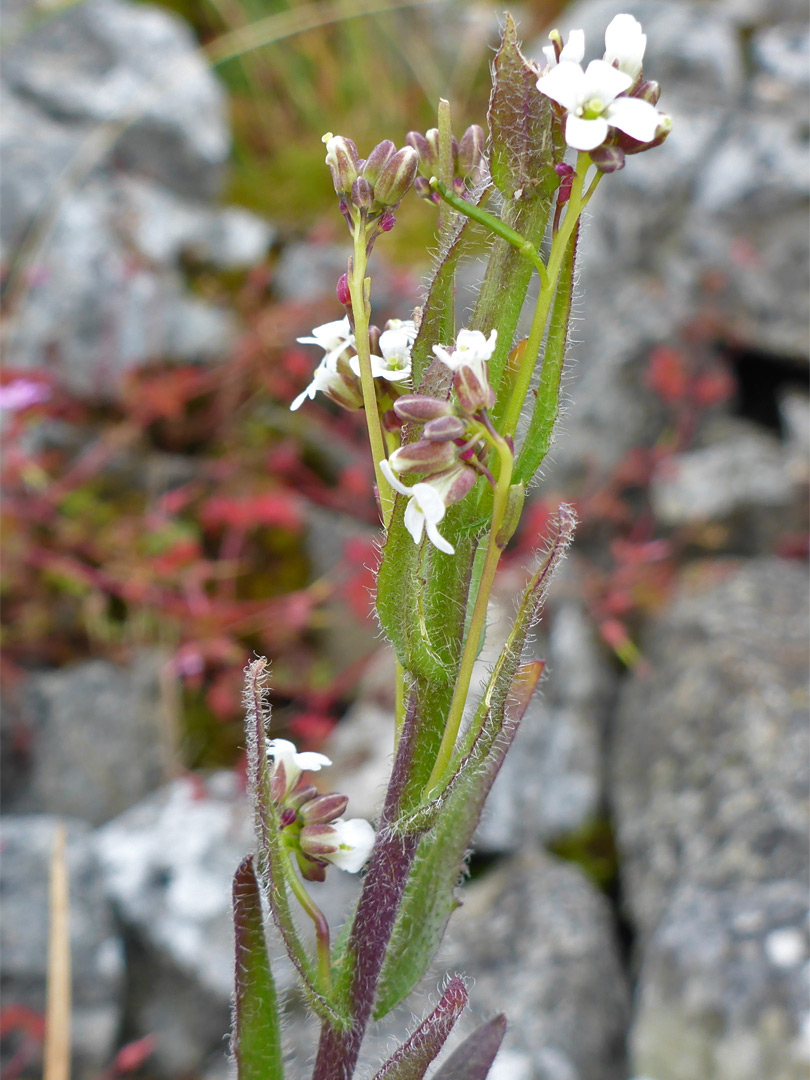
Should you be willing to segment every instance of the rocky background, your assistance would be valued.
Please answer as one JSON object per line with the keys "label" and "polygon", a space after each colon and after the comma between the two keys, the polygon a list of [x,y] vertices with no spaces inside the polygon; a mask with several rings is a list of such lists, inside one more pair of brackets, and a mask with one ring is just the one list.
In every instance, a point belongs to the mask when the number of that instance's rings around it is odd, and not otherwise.
{"label": "rocky background", "polygon": [[[445,971],[464,971],[474,982],[474,1018],[505,1010],[510,1033],[491,1075],[496,1080],[799,1080],[810,1066],[808,899],[808,628],[805,518],[808,471],[808,125],[810,47],[804,6],[791,0],[644,1],[629,5],[649,36],[647,70],[662,83],[675,128],[664,150],[635,159],[602,185],[582,247],[580,324],[575,327],[567,414],[529,528],[558,497],[576,500],[584,521],[580,539],[554,588],[537,646],[550,671],[491,798],[442,956],[412,1009],[423,1008]],[[225,95],[180,19],[149,4],[88,0],[49,18],[25,0],[4,0],[2,218],[6,365],[16,372],[46,370],[73,394],[101,404],[121,399],[128,374],[159,359],[213,366],[242,340],[238,313],[191,288],[188,262],[226,274],[245,274],[275,247],[274,296],[292,304],[328,298],[346,253],[342,247],[287,242],[268,221],[220,200],[231,145]],[[48,863],[56,820],[68,822],[75,1076],[225,1077],[232,969],[229,899],[232,873],[252,839],[239,771],[172,774],[172,733],[166,718],[167,654],[156,640],[149,648],[57,666],[26,662],[4,709],[2,853],[2,1039],[4,1078],[36,1072],[44,1000]],[[389,658],[382,651],[366,670],[359,693],[324,748],[336,761],[330,782],[352,793],[352,814],[373,816],[390,760]],[[359,532],[350,516],[318,506],[308,512],[303,538],[313,577],[334,568],[334,538]],[[621,3],[588,0],[564,11],[560,27],[583,26],[592,46]],[[280,961],[278,980],[289,993],[286,1038],[302,1062],[314,1047],[289,973]],[[336,922],[353,897],[357,882],[334,871],[319,903]],[[366,1073],[413,1019],[410,1009],[371,1035]],[[507,615],[533,538],[527,537],[502,576],[499,605]],[[384,297],[413,303],[412,283],[387,270],[374,283]],[[321,646],[343,656],[340,628]],[[65,439],[64,423],[35,438]]]}

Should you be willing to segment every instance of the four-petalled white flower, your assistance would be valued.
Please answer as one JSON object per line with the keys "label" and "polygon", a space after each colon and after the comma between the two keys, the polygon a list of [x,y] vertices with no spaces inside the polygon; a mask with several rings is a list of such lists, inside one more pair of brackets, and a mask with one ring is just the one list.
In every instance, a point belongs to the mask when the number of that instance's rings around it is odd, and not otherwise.
{"label": "four-petalled white flower", "polygon": [[299,344],[315,344],[324,350],[324,355],[313,373],[312,382],[291,402],[290,411],[296,411],[308,399],[312,400],[318,392],[325,392],[331,389],[339,396],[344,381],[337,371],[337,361],[347,349],[354,347],[354,335],[351,330],[348,317],[330,322],[314,328],[311,336],[296,338]]}
{"label": "four-petalled white flower", "polygon": [[[380,377],[390,381],[404,381],[411,377],[411,348],[416,336],[416,328],[412,320],[389,320],[379,339],[379,348],[381,355],[371,354],[371,373],[374,378]],[[360,374],[359,359],[355,354],[350,361],[352,370],[359,378]]]}
{"label": "four-petalled white flower", "polygon": [[642,31],[641,24],[630,14],[618,14],[606,28],[604,61],[630,76],[634,82],[641,73],[643,58],[646,46],[646,36]]}
{"label": "four-petalled white flower", "polygon": [[617,128],[642,143],[650,142],[654,139],[662,117],[653,105],[643,100],[620,95],[630,88],[634,81],[631,76],[603,60],[593,60],[584,71],[580,65],[572,62],[558,64],[538,80],[537,89],[567,110],[565,125],[565,138],[568,145],[579,151],[591,151],[602,145],[608,137],[611,127]]}
{"label": "four-petalled white flower", "polygon": [[284,772],[284,785],[286,794],[293,788],[302,771],[318,771],[324,766],[332,765],[331,759],[324,755],[316,752],[298,752],[294,744],[288,740],[282,739],[276,739],[267,742],[267,752],[273,759],[276,767],[282,765]]}
{"label": "four-petalled white flower", "polygon": [[388,482],[394,490],[408,498],[409,502],[404,514],[404,524],[416,544],[420,544],[425,530],[429,539],[441,551],[448,554],[454,554],[455,549],[438,531],[437,526],[446,514],[446,507],[441,494],[437,487],[427,482],[419,482],[409,488],[396,477],[387,460],[382,460],[380,464],[380,469]]}
{"label": "four-petalled white flower", "polygon": [[488,338],[481,332],[462,328],[457,335],[455,348],[451,351],[440,345],[432,347],[434,354],[451,370],[456,371],[463,367],[470,367],[482,383],[487,383],[486,364],[491,357],[497,341],[497,330],[493,329]]}

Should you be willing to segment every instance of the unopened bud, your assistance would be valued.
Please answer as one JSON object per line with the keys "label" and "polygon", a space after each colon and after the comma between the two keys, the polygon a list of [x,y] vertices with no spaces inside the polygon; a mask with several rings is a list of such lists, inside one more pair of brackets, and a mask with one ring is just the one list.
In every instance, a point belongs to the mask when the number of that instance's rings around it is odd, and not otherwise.
{"label": "unopened bud", "polygon": [[464,498],[475,484],[478,474],[473,468],[458,463],[456,467],[446,471],[444,475],[430,477],[425,480],[440,489],[445,506],[450,506]]}
{"label": "unopened bud", "polygon": [[302,876],[305,880],[323,882],[326,878],[326,873],[328,864],[324,861],[311,858],[299,851],[295,851],[296,861]]}
{"label": "unopened bud", "polygon": [[416,175],[418,160],[417,153],[412,147],[406,146],[392,156],[382,170],[374,187],[374,195],[377,202],[385,206],[394,206],[398,204],[412,184]]}
{"label": "unopened bud", "polygon": [[458,164],[460,175],[465,176],[478,170],[483,163],[484,137],[483,129],[478,125],[470,125],[464,133],[460,141],[458,151]]}
{"label": "unopened bud", "polygon": [[447,415],[430,420],[423,429],[424,438],[433,442],[439,442],[452,441],[462,437],[466,428],[466,424],[460,417],[453,415]]}
{"label": "unopened bud", "polygon": [[337,793],[318,796],[307,802],[301,809],[299,816],[306,825],[314,825],[328,823],[341,816],[348,804],[348,797]]}
{"label": "unopened bud", "polygon": [[395,144],[390,140],[385,139],[372,149],[362,168],[362,176],[374,187],[382,171],[396,152]]}
{"label": "unopened bud", "polygon": [[336,296],[339,303],[345,307],[351,307],[351,294],[348,286],[347,275],[344,273],[338,280],[336,288]]}
{"label": "unopened bud", "polygon": [[424,474],[445,470],[457,462],[457,451],[452,442],[432,442],[425,439],[417,442],[405,445],[394,452],[389,459],[390,468],[396,473],[405,475],[416,474]]}
{"label": "unopened bud", "polygon": [[399,433],[401,430],[402,422],[396,414],[394,408],[385,410],[380,417],[384,431],[391,433]]}
{"label": "unopened bud", "polygon": [[401,419],[423,423],[441,417],[453,416],[454,412],[453,407],[449,402],[421,395],[403,395],[393,405],[394,410]]}
{"label": "unopened bud", "polygon": [[327,154],[325,160],[331,171],[335,190],[339,194],[349,194],[354,180],[357,176],[357,166],[358,156],[356,147],[352,140],[341,136],[331,136],[326,141]]}
{"label": "unopened bud", "polygon": [[424,163],[426,167],[424,171],[426,175],[434,173],[438,170],[439,160],[439,132],[437,128],[431,128],[426,133],[425,138],[428,148],[426,158]]}
{"label": "unopened bud", "polygon": [[377,224],[379,229],[384,233],[392,230],[396,221],[394,214],[390,210],[386,210],[380,217]]}
{"label": "unopened bud", "polygon": [[418,197],[432,201],[438,197],[431,187],[428,179],[423,176],[417,176],[414,181],[414,190]]}
{"label": "unopened bud", "polygon": [[307,802],[317,796],[317,789],[312,785],[304,784],[296,787],[290,794],[286,801],[287,805],[296,811]]}
{"label": "unopened bud", "polygon": [[351,202],[357,209],[368,209],[374,204],[374,194],[372,186],[365,177],[358,177],[351,183],[351,192],[350,196]]}
{"label": "unopened bud", "polygon": [[495,397],[487,382],[482,382],[474,370],[463,364],[455,373],[452,384],[461,409],[468,414],[473,414],[482,409],[490,408],[494,405]]}
{"label": "unopened bud", "polygon": [[632,92],[630,96],[636,98],[646,101],[654,106],[657,105],[660,98],[661,90],[660,85],[655,81],[647,80],[640,83]]}
{"label": "unopened bud", "polygon": [[284,828],[295,822],[297,814],[295,810],[291,807],[285,807],[282,811],[279,817],[279,828]]}
{"label": "unopened bud", "polygon": [[411,131],[406,134],[405,139],[405,144],[413,148],[418,153],[420,171],[424,172],[426,175],[435,170],[432,162],[430,147],[427,140],[424,135],[419,132]]}
{"label": "unopened bud", "polygon": [[611,173],[621,170],[625,164],[625,151],[619,146],[613,146],[607,145],[598,148],[590,152],[592,162],[601,173]]}

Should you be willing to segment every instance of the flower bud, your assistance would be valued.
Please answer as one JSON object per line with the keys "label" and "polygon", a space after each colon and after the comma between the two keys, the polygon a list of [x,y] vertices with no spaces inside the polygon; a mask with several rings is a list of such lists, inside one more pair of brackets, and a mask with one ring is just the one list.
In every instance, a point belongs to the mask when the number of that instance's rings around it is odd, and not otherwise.
{"label": "flower bud", "polygon": [[406,146],[392,156],[382,170],[374,187],[374,194],[376,201],[384,206],[394,206],[398,204],[412,184],[416,175],[418,160],[417,152],[411,147]]}
{"label": "flower bud", "polygon": [[321,882],[325,881],[328,864],[323,860],[311,858],[299,851],[295,851],[296,861],[303,878],[308,881],[316,881]]}
{"label": "flower bud", "polygon": [[441,417],[452,416],[455,412],[450,402],[422,395],[403,395],[393,405],[394,410],[401,420],[409,420],[421,423]]}
{"label": "flower bud", "polygon": [[325,137],[327,153],[325,160],[331,172],[336,193],[341,194],[347,194],[351,189],[352,184],[357,175],[357,166],[358,156],[356,147],[352,140],[341,136],[333,136]]}
{"label": "flower bud", "polygon": [[440,197],[433,190],[428,179],[423,176],[417,176],[414,181],[414,190],[418,197],[436,202]]}
{"label": "flower bud", "polygon": [[648,102],[654,106],[657,105],[660,98],[661,90],[660,85],[655,81],[651,80],[647,80],[640,83],[636,89],[631,93],[631,97],[640,99]]}
{"label": "flower bud", "polygon": [[478,170],[483,163],[484,139],[483,129],[478,125],[470,125],[463,134],[458,147],[458,164],[460,175],[466,176]]}
{"label": "flower bud", "polygon": [[299,812],[299,816],[305,825],[315,825],[329,823],[340,817],[348,804],[348,797],[337,793],[333,793],[315,797],[306,803]]}
{"label": "flower bud", "polygon": [[430,147],[426,138],[421,133],[414,131],[406,133],[405,140],[405,144],[413,148],[417,152],[419,160],[419,166],[422,171],[426,173],[430,173],[435,170],[432,163]]}
{"label": "flower bud", "polygon": [[[426,133],[425,138],[428,149],[425,162],[426,172],[434,173],[438,170],[439,160],[439,132],[437,128],[431,128]],[[428,164],[430,168],[427,168]]]}
{"label": "flower bud", "polygon": [[445,506],[450,506],[464,498],[475,484],[478,474],[473,468],[457,462],[455,466],[441,473],[428,477],[424,482],[429,484],[439,492]]}
{"label": "flower bud", "polygon": [[423,438],[433,442],[440,442],[451,441],[462,437],[466,428],[466,424],[459,416],[449,415],[435,418],[426,423],[423,429]]}
{"label": "flower bud", "polygon": [[373,188],[384,168],[396,152],[395,144],[390,140],[385,139],[378,144],[371,151],[362,168],[362,175]]}
{"label": "flower bud", "polygon": [[338,280],[336,288],[336,296],[339,303],[343,306],[349,308],[351,307],[351,295],[348,285],[347,274],[344,273]]}
{"label": "flower bud", "polygon": [[291,807],[285,807],[282,811],[279,817],[279,828],[282,829],[292,824],[296,819],[296,811]]}
{"label": "flower bud", "polygon": [[316,797],[318,793],[316,788],[312,785],[307,784],[303,784],[297,786],[290,794],[286,801],[287,805],[296,811],[306,803]]}
{"label": "flower bud", "polygon": [[390,210],[386,210],[380,217],[377,224],[380,231],[385,232],[391,231],[393,229],[396,220],[393,214]]}
{"label": "flower bud", "polygon": [[374,194],[372,186],[365,177],[358,177],[351,183],[351,192],[350,196],[351,202],[357,209],[368,209],[374,204]]}
{"label": "flower bud", "polygon": [[405,445],[394,452],[389,459],[390,468],[396,473],[404,475],[428,473],[442,471],[455,464],[457,457],[456,447],[450,442],[432,442],[425,439],[417,442]]}
{"label": "flower bud", "polygon": [[592,162],[601,173],[610,173],[621,170],[625,164],[625,151],[619,146],[604,145],[590,152]]}
{"label": "flower bud", "polygon": [[491,408],[494,404],[495,398],[494,393],[486,381],[482,382],[474,370],[466,365],[461,365],[455,373],[452,384],[460,407],[466,414],[473,414],[482,409]]}

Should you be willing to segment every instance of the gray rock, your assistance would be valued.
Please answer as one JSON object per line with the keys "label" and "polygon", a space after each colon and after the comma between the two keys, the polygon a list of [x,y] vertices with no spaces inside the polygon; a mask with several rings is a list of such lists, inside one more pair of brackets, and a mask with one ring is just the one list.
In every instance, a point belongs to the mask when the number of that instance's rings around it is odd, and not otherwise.
{"label": "gray rock", "polygon": [[638,1006],[629,1042],[633,1069],[658,1080],[686,1080],[710,1076],[720,1080],[798,1080],[806,1076],[810,1051],[810,998],[807,981],[810,946],[808,939],[806,887],[791,881],[773,881],[747,889],[711,889],[685,884],[676,891],[646,953],[637,988]]}
{"label": "gray rock", "polygon": [[440,959],[446,970],[463,972],[475,981],[470,990],[473,1017],[479,1022],[499,1011],[506,1012],[509,1026],[495,1077],[535,1080],[617,1080],[624,1075],[624,1042],[628,1011],[628,989],[618,956],[609,906],[577,869],[529,848],[482,879],[466,884],[461,893],[463,905],[451,921]]}
{"label": "gray rock", "polygon": [[64,814],[96,824],[106,821],[135,803],[160,783],[166,766],[164,736],[161,728],[160,669],[165,658],[156,653],[142,653],[127,667],[119,667],[102,660],[88,661],[57,670],[29,674],[21,690],[19,721],[31,735],[29,771],[8,808],[15,811]]}
{"label": "gray rock", "polygon": [[617,705],[612,766],[612,789],[625,895],[643,946],[666,911],[675,883],[699,883],[717,888],[743,887],[775,879],[807,880],[806,837],[809,813],[810,761],[807,726],[807,577],[801,564],[760,558],[747,563],[707,562],[691,568],[669,610],[652,627],[641,645],[653,675],[630,678]]}
{"label": "gray rock", "polygon": [[218,191],[231,143],[225,120],[225,95],[199,52],[189,26],[169,12],[147,4],[134,4],[119,0],[89,0],[49,16],[12,41],[4,50],[3,77],[12,90],[51,116],[74,125],[108,123],[119,163],[182,193],[207,197]]}
{"label": "gray rock", "polygon": [[[109,1065],[116,1046],[123,1010],[124,972],[124,950],[102,888],[99,867],[92,848],[89,826],[82,822],[66,821],[66,860],[69,882],[72,1001],[71,1033],[73,1056],[73,1075],[82,1078],[97,1076],[100,1070]],[[3,958],[1,985],[4,1007],[21,1004],[42,1014],[45,1007],[49,919],[48,896],[49,867],[59,818],[46,816],[4,817],[0,823],[0,895],[3,911],[0,936]]]}

